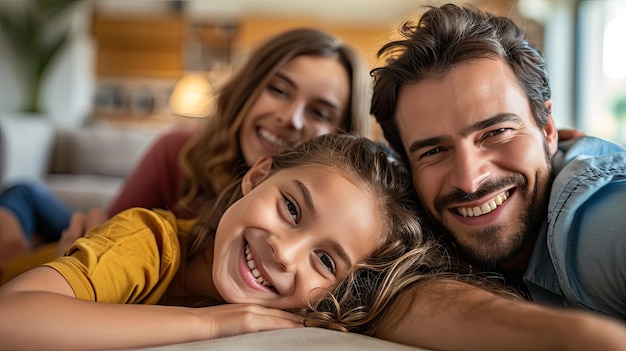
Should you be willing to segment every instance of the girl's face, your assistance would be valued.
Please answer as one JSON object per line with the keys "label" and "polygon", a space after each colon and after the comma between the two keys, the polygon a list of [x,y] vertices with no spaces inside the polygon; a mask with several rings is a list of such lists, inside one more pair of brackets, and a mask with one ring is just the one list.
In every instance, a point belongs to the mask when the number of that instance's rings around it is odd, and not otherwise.
{"label": "girl's face", "polygon": [[340,62],[333,58],[303,55],[295,57],[284,65],[270,80],[257,99],[244,119],[239,133],[241,150],[247,164],[251,165],[261,157],[274,155],[285,146],[297,144],[323,134],[336,132],[345,119],[350,93],[350,82],[348,74]]}
{"label": "girl's face", "polygon": [[376,200],[371,193],[356,185],[336,170],[329,167],[316,164],[281,170],[264,179],[271,165],[271,159],[263,158],[247,173],[242,184],[244,196],[227,210],[220,221],[215,238],[212,273],[213,282],[222,299],[229,303],[251,303],[281,309],[304,308],[307,301],[321,292],[315,288],[330,288],[344,278],[352,266],[372,254],[380,241],[383,222]]}

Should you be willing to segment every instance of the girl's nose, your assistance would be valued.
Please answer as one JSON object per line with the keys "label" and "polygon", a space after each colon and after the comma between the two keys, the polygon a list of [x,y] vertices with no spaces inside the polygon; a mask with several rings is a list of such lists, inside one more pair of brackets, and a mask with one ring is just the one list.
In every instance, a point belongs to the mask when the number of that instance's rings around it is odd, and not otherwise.
{"label": "girl's nose", "polygon": [[268,242],[272,250],[273,257],[284,272],[294,272],[297,267],[297,259],[307,254],[304,251],[305,242],[299,236],[291,234],[285,234],[281,235],[273,234],[268,237]]}

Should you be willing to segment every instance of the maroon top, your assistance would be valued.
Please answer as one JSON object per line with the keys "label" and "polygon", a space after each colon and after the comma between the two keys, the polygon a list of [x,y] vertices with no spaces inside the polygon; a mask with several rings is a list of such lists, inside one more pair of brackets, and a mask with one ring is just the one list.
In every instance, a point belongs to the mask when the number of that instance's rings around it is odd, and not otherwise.
{"label": "maroon top", "polygon": [[183,178],[178,161],[179,154],[183,146],[191,137],[195,131],[191,129],[179,129],[166,133],[158,138],[145,154],[139,164],[125,180],[123,187],[109,207],[108,213],[109,217],[132,207],[157,208],[172,210],[177,216],[186,217],[185,215],[174,210],[176,202],[182,197],[180,191]]}

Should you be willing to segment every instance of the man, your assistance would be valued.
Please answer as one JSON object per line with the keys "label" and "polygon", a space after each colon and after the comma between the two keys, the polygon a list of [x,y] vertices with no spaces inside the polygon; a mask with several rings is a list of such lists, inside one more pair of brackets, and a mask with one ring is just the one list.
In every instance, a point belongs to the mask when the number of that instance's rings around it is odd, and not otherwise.
{"label": "man", "polygon": [[626,320],[626,151],[620,146],[594,138],[585,137],[559,143],[551,112],[550,87],[545,63],[540,53],[528,43],[523,32],[509,19],[454,5],[444,5],[439,8],[433,7],[422,16],[419,25],[405,28],[405,39],[389,43],[381,49],[380,55],[394,55],[386,66],[373,70],[375,82],[372,110],[391,145],[405,156],[411,167],[414,185],[423,206],[445,239],[459,256],[484,269],[498,271],[533,301],[593,311]]}

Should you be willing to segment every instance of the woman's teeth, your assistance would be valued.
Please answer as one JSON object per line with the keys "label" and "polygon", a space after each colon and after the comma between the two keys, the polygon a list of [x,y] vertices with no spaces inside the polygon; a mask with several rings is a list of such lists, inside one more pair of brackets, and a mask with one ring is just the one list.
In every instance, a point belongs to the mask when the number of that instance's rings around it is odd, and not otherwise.
{"label": "woman's teeth", "polygon": [[258,283],[268,287],[272,287],[261,275],[256,266],[255,262],[248,244],[246,244],[245,249],[245,253],[247,264],[253,276],[254,276]]}
{"label": "woman's teeth", "polygon": [[258,133],[261,138],[266,142],[271,145],[277,148],[281,148],[285,145],[285,141],[274,134],[264,129],[260,129]]}
{"label": "woman's teeth", "polygon": [[483,215],[488,213],[494,210],[509,198],[509,192],[508,190],[496,196],[482,205],[475,207],[460,207],[456,209],[457,213],[465,217],[475,217]]}

